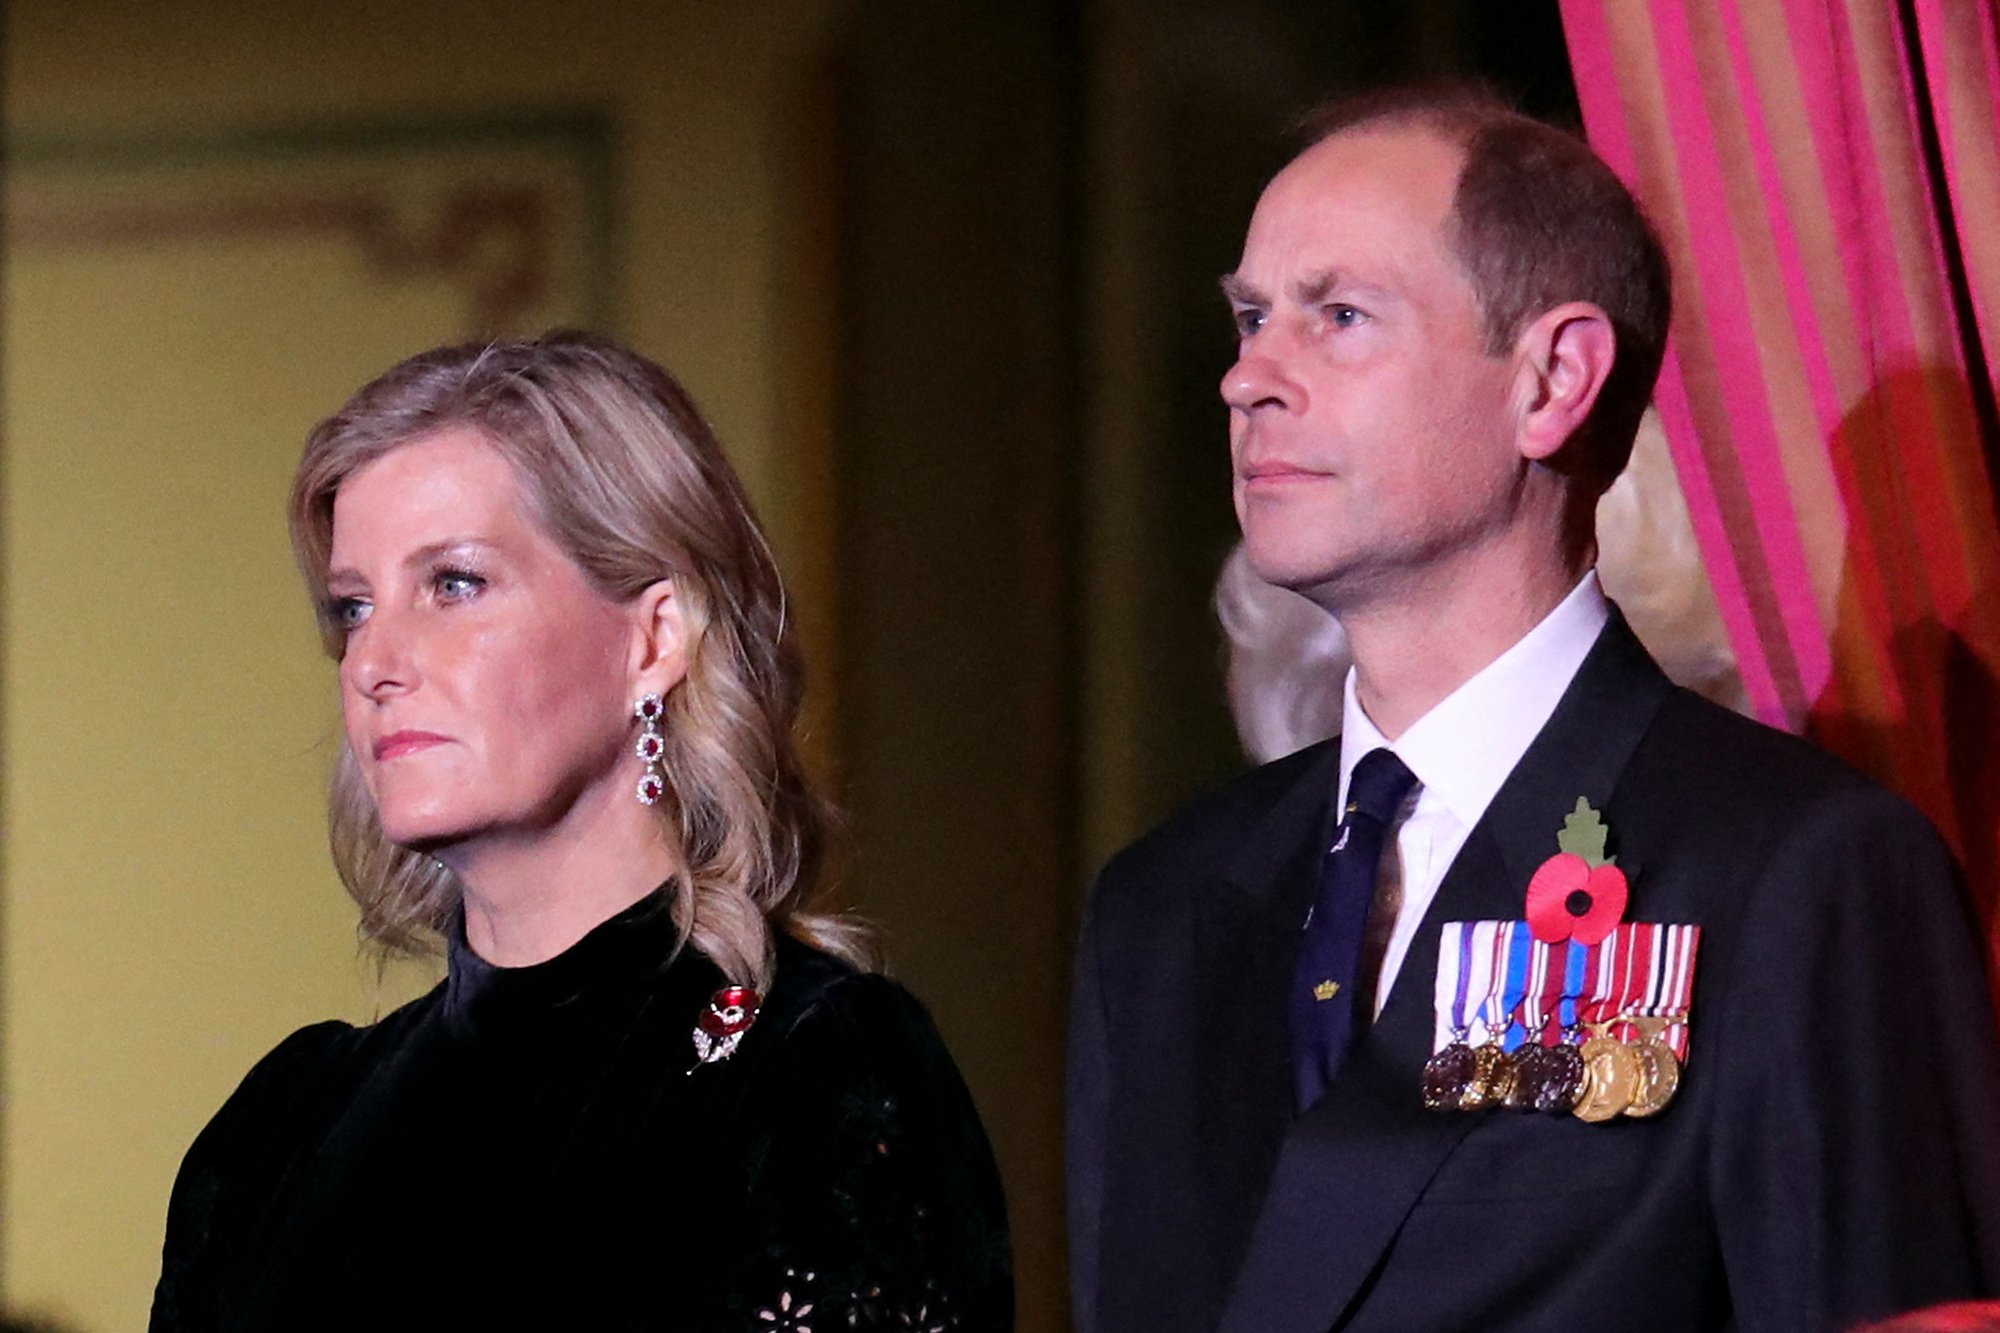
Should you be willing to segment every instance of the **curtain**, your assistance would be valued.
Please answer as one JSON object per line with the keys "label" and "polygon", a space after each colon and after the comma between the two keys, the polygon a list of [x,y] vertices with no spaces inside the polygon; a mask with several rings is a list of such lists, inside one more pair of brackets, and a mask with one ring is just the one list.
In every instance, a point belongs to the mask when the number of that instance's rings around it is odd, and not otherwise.
{"label": "curtain", "polygon": [[2000,962],[2000,540],[1992,470],[2000,432],[1992,375],[2000,362],[2000,54],[1993,5],[1983,0],[1561,0],[1564,23],[1588,138],[1641,196],[1675,264],[1676,325],[1656,399],[1752,706],[1764,721],[1807,734],[1910,798],[1938,825],[1961,858]]}

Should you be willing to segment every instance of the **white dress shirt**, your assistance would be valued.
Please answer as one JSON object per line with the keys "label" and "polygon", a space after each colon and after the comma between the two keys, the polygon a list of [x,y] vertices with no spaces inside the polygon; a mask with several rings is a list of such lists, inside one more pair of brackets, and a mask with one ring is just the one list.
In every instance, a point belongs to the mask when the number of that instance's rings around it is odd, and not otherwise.
{"label": "white dress shirt", "polygon": [[1378,746],[1393,751],[1418,779],[1415,799],[1396,831],[1396,858],[1383,857],[1384,878],[1400,877],[1400,900],[1384,949],[1374,998],[1377,1015],[1386,1001],[1411,942],[1452,862],[1502,785],[1546,723],[1608,620],[1608,607],[1594,569],[1534,629],[1418,719],[1393,743],[1383,737],[1357,700],[1354,669],[1346,676],[1337,809],[1344,808],[1353,769],[1364,755]]}

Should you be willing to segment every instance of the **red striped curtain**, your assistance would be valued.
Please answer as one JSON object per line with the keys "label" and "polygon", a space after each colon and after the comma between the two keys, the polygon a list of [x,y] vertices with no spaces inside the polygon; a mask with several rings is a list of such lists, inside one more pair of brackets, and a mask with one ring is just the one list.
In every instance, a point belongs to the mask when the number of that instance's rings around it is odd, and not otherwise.
{"label": "red striped curtain", "polygon": [[1918,803],[1957,849],[1991,928],[2000,891],[2000,539],[1991,467],[2000,439],[1993,374],[2000,365],[2000,55],[1993,4],[1977,0],[1562,0],[1562,13],[1589,139],[1646,202],[1675,263],[1676,326],[1656,400],[1752,704],[1765,721],[1807,733]]}

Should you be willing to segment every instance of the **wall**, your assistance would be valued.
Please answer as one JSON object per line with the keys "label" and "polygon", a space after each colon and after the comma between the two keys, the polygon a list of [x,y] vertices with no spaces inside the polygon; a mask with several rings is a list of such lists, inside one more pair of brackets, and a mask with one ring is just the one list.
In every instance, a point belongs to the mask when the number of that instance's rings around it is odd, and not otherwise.
{"label": "wall", "polygon": [[255,1058],[296,1025],[333,1014],[361,1020],[424,983],[422,972],[377,978],[355,947],[351,913],[326,863],[319,803],[334,728],[330,667],[319,657],[284,540],[283,499],[303,431],[367,376],[408,351],[479,328],[608,321],[682,374],[712,415],[793,565],[812,567],[813,500],[787,488],[787,413],[811,401],[811,383],[786,383],[788,356],[816,354],[785,305],[801,264],[797,107],[818,81],[832,15],[824,3],[294,5],[26,0],[6,7],[4,86],[11,143],[4,346],[5,464],[0,556],[5,622],[0,701],[5,786],[0,919],[0,1270],[8,1302],[86,1331],[143,1325],[168,1185],[184,1146]]}
{"label": "wall", "polygon": [[1008,1185],[1025,1333],[1065,1325],[1059,1085],[1071,933],[1086,880],[1112,848],[1237,765],[1207,592],[1233,533],[1218,382],[1232,347],[1214,277],[1232,266],[1257,189],[1286,153],[1286,115],[1340,86],[1399,73],[1505,67],[1531,47],[1530,86],[1564,84],[1554,6],[1423,0],[1392,7],[1318,0],[628,1],[556,8],[508,0],[298,5],[240,0],[15,0],[1,32],[10,141],[0,464],[0,1277],[7,1299],[91,1331],[142,1322],[169,1178],[188,1140],[254,1058],[295,1025],[333,1013],[361,1019],[423,982],[409,973],[375,985],[321,851],[319,788],[329,755],[331,681],[295,592],[280,519],[285,481],[305,427],[397,354],[479,327],[607,323],[679,371],[705,404],[769,520],[799,608],[813,677],[810,748],[849,812],[844,891],[881,928],[891,968],[931,1005],[985,1115]]}

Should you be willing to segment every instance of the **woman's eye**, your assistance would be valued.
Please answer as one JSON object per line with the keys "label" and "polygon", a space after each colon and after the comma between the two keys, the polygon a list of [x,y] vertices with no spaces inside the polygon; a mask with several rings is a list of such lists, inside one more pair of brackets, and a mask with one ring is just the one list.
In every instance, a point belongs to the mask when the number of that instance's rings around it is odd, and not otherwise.
{"label": "woman's eye", "polygon": [[475,596],[486,587],[486,580],[478,575],[465,570],[447,569],[438,571],[434,578],[434,586],[439,597],[446,601],[461,601]]}
{"label": "woman's eye", "polygon": [[371,609],[370,604],[363,599],[355,597],[341,597],[330,600],[328,618],[335,627],[345,632],[358,628],[366,619]]}

